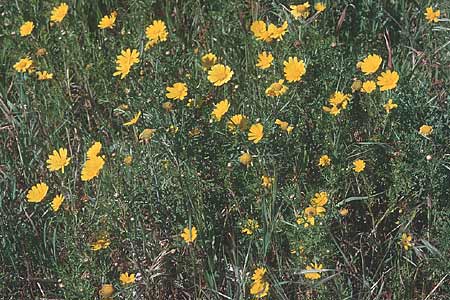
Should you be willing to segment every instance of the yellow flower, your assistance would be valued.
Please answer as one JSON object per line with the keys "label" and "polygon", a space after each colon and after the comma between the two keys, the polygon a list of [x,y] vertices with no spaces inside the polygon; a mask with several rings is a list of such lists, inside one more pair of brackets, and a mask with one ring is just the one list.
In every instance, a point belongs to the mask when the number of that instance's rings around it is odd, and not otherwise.
{"label": "yellow flower", "polygon": [[269,292],[270,284],[264,281],[254,281],[251,286],[250,293],[250,294],[254,295],[257,299],[263,298],[263,297],[267,296],[268,292]]}
{"label": "yellow flower", "polygon": [[263,138],[264,134],[263,132],[264,128],[262,124],[261,123],[257,123],[252,125],[251,124],[248,135],[248,140],[251,141],[256,144],[257,143]]}
{"label": "yellow flower", "polygon": [[156,131],[156,129],[145,128],[139,135],[139,139],[145,142],[148,142],[153,136]]}
{"label": "yellow flower", "polygon": [[[310,273],[305,273],[304,276],[306,279],[315,280],[319,279],[321,278],[321,274],[317,272],[312,272]],[[312,263],[310,265],[306,266],[306,270],[309,271],[313,270],[316,271],[316,270],[319,271],[323,269],[323,265],[322,264]]]}
{"label": "yellow flower", "polygon": [[166,87],[166,89],[168,92],[166,95],[167,98],[171,99],[175,99],[182,100],[187,96],[188,90],[187,86],[185,83],[177,82],[170,87]]}
{"label": "yellow flower", "polygon": [[123,125],[125,126],[129,126],[133,125],[137,123],[142,113],[141,112],[140,110],[130,121],[124,123]]}
{"label": "yellow flower", "polygon": [[381,64],[382,63],[382,59],[379,55],[375,54],[369,54],[362,62],[358,62],[357,67],[361,69],[362,72],[366,75],[368,75],[376,72]]}
{"label": "yellow flower", "polygon": [[369,94],[376,90],[376,83],[374,81],[370,80],[368,81],[366,81],[363,83],[361,91]]}
{"label": "yellow flower", "polygon": [[111,298],[114,292],[114,288],[112,284],[104,284],[101,287],[100,291],[99,289],[99,294],[100,298],[106,300]]}
{"label": "yellow flower", "polygon": [[427,136],[431,134],[433,130],[433,127],[428,125],[422,125],[419,129],[419,133],[424,136]]}
{"label": "yellow flower", "polygon": [[252,161],[252,157],[250,153],[248,152],[244,152],[239,158],[239,162],[243,165],[247,167],[249,167],[251,165]]}
{"label": "yellow flower", "polygon": [[103,145],[99,142],[94,142],[94,143],[88,150],[86,155],[88,160],[89,159],[96,157],[100,153],[102,146]]}
{"label": "yellow flower", "polygon": [[[328,201],[328,194],[325,192],[321,192],[319,193],[315,193],[314,197],[312,198],[310,202],[312,206],[316,208],[325,206]],[[326,212],[325,211],[321,209],[318,211],[318,215],[321,215],[322,212]]]}
{"label": "yellow flower", "polygon": [[269,176],[264,175],[262,176],[261,177],[261,185],[265,188],[270,189],[272,186],[273,178]]}
{"label": "yellow flower", "polygon": [[139,52],[135,49],[132,50],[128,48],[129,49],[123,50],[122,50],[120,55],[117,56],[116,63],[117,64],[115,73],[113,73],[113,76],[116,76],[121,75],[120,79],[122,79],[129,74],[131,68],[134,64],[139,63]]}
{"label": "yellow flower", "polygon": [[284,80],[280,80],[277,82],[273,83],[267,88],[265,92],[267,96],[274,97],[280,96],[284,94],[288,89],[288,87],[283,84],[284,82]]}
{"label": "yellow flower", "polygon": [[33,62],[30,58],[26,57],[21,59],[13,66],[16,71],[23,73],[25,72],[32,66]]}
{"label": "yellow flower", "polygon": [[201,63],[204,70],[208,70],[209,69],[214,65],[217,63],[217,57],[215,54],[211,53],[207,53],[201,57]]}
{"label": "yellow flower", "polygon": [[393,100],[391,99],[389,99],[387,103],[383,105],[383,106],[387,113],[390,113],[390,111],[397,108],[398,106],[397,104],[393,103]]}
{"label": "yellow flower", "polygon": [[438,19],[440,16],[440,10],[438,10],[434,11],[432,7],[428,7],[427,6],[426,11],[424,14],[428,23],[430,23],[435,22],[435,23],[439,21]]}
{"label": "yellow flower", "polygon": [[123,162],[124,164],[129,166],[130,165],[132,164],[133,158],[131,155],[128,155],[124,157]]}
{"label": "yellow flower", "polygon": [[119,278],[121,282],[123,285],[130,284],[134,283],[136,279],[135,274],[130,274],[127,272],[123,273],[121,273]]}
{"label": "yellow flower", "polygon": [[310,5],[309,2],[304,2],[303,4],[295,5],[290,5],[291,13],[294,17],[296,19],[302,18],[306,18],[310,15],[309,10]]}
{"label": "yellow flower", "polygon": [[108,238],[104,237],[104,238],[99,239],[91,244],[91,250],[96,251],[103,249],[107,249],[108,248],[110,244],[110,240]]}
{"label": "yellow flower", "polygon": [[255,281],[262,281],[267,271],[267,269],[263,267],[258,267],[254,272],[252,276],[252,280]]}
{"label": "yellow flower", "polygon": [[37,71],[36,73],[38,77],[38,80],[48,80],[53,79],[53,74],[46,71],[40,72],[42,71]]}
{"label": "yellow flower", "polygon": [[229,131],[235,133],[238,128],[242,131],[244,131],[247,127],[248,119],[245,115],[241,114],[237,114],[237,115],[232,116],[228,122],[227,121],[227,126]]}
{"label": "yellow flower", "polygon": [[303,60],[299,60],[297,57],[289,57],[288,60],[283,62],[284,68],[284,75],[287,81],[290,82],[295,82],[300,81],[302,76],[306,73],[306,69]]}
{"label": "yellow flower", "polygon": [[190,244],[191,243],[195,241],[197,237],[197,230],[195,226],[191,226],[193,227],[190,229],[187,227],[183,229],[183,231],[180,235],[186,243]]}
{"label": "yellow flower", "polygon": [[272,39],[271,34],[267,31],[267,27],[265,22],[257,20],[252,23],[250,29],[253,33],[256,39],[258,40],[262,40],[268,42],[270,42]]}
{"label": "yellow flower", "polygon": [[319,158],[319,163],[317,164],[321,167],[325,167],[330,165],[331,163],[331,158],[327,155],[323,155]]}
{"label": "yellow flower", "polygon": [[411,244],[412,238],[413,237],[409,234],[403,233],[401,237],[401,243],[403,247],[406,251],[411,247],[412,247],[412,242]]}
{"label": "yellow flower", "polygon": [[27,200],[28,202],[37,203],[42,201],[45,197],[48,191],[48,186],[44,183],[38,183],[29,190],[27,194]]}
{"label": "yellow flower", "polygon": [[273,60],[273,58],[272,54],[265,51],[259,54],[258,55],[258,61],[256,65],[257,67],[261,69],[265,69],[269,68],[272,64]]}
{"label": "yellow flower", "polygon": [[289,125],[289,123],[278,119],[276,119],[275,124],[280,126],[280,128],[284,131],[285,131],[289,134],[291,133],[294,128],[294,127]]}
{"label": "yellow flower", "polygon": [[279,27],[278,27],[273,24],[269,24],[268,31],[267,31],[270,37],[269,39],[275,39],[279,41],[282,40],[283,36],[286,34],[288,26],[288,24],[285,20],[282,25]]}
{"label": "yellow flower", "polygon": [[[253,219],[247,219],[246,223],[241,230],[241,232],[247,235],[252,235],[259,227],[259,225],[257,221]],[[255,272],[256,274],[256,271]]]}
{"label": "yellow flower", "polygon": [[106,15],[101,19],[101,20],[98,25],[98,28],[103,29],[109,28],[112,29],[115,25],[116,18],[117,16],[117,12],[113,11],[110,16]]}
{"label": "yellow flower", "polygon": [[347,94],[343,94],[342,92],[337,91],[328,100],[331,105],[331,107],[329,107],[323,106],[323,110],[330,113],[330,114],[335,116],[339,114],[341,110],[342,109],[346,109],[347,106],[349,101],[350,101],[351,95]]}
{"label": "yellow flower", "polygon": [[62,194],[58,194],[60,195],[56,195],[52,201],[51,206],[54,212],[57,212],[59,209],[61,205],[65,198],[64,197]]}
{"label": "yellow flower", "polygon": [[152,24],[147,27],[145,33],[147,37],[150,41],[156,42],[166,41],[167,39],[168,34],[166,26],[164,21],[160,20],[154,20]]}
{"label": "yellow flower", "polygon": [[398,73],[395,71],[387,70],[386,72],[382,72],[380,76],[377,77],[377,85],[380,86],[380,91],[384,91],[389,90],[396,88],[399,77]]}
{"label": "yellow flower", "polygon": [[314,7],[315,10],[320,13],[324,11],[325,11],[326,7],[326,6],[323,2],[319,2],[315,4]]}
{"label": "yellow flower", "polygon": [[71,159],[67,157],[67,149],[61,148],[58,151],[54,150],[52,155],[51,153],[47,161],[48,166],[46,167],[51,171],[57,171],[61,169],[61,170],[64,175],[64,167],[68,165]]}
{"label": "yellow flower", "polygon": [[217,64],[213,66],[212,66],[210,70],[208,72],[208,80],[216,86],[221,86],[231,80],[232,77],[234,73],[231,69],[231,68],[222,64]]}
{"label": "yellow flower", "polygon": [[95,156],[87,159],[81,173],[81,177],[82,181],[89,181],[99,175],[100,171],[103,167],[105,162],[102,156]]}
{"label": "yellow flower", "polygon": [[358,159],[353,162],[354,167],[353,170],[358,173],[363,171],[364,170],[366,165],[364,160],[362,160]]}
{"label": "yellow flower", "polygon": [[26,21],[20,28],[20,34],[22,37],[30,35],[34,28],[34,23],[31,21]]}
{"label": "yellow flower", "polygon": [[51,16],[50,20],[54,22],[62,22],[67,13],[69,8],[67,4],[65,3],[61,3],[60,5],[52,9]]}
{"label": "yellow flower", "polygon": [[211,114],[214,118],[216,121],[220,121],[221,119],[225,114],[228,110],[230,106],[229,101],[226,99],[223,100],[219,102],[220,103],[215,104],[215,107]]}

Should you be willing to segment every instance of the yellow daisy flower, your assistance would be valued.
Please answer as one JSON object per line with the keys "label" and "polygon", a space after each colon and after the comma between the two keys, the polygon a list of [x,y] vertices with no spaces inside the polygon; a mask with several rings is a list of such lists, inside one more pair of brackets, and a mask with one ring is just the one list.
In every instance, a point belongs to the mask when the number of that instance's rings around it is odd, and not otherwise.
{"label": "yellow daisy flower", "polygon": [[61,205],[65,198],[64,197],[62,194],[59,194],[54,197],[52,201],[51,206],[54,212],[57,212],[59,209]]}
{"label": "yellow daisy flower", "polygon": [[51,16],[50,20],[54,22],[62,22],[62,21],[66,15],[69,9],[68,5],[65,3],[61,3],[60,5],[52,9]]}
{"label": "yellow daisy flower", "polygon": [[399,77],[398,73],[395,71],[388,70],[386,71],[381,73],[381,74],[377,79],[377,85],[380,86],[380,91],[384,91],[389,90],[396,88]]}
{"label": "yellow daisy flower", "polygon": [[249,142],[250,141],[253,141],[255,144],[260,142],[264,135],[263,131],[264,129],[263,125],[261,123],[252,124],[249,130],[248,137]]}
{"label": "yellow daisy flower", "polygon": [[51,171],[57,171],[61,169],[61,170],[64,175],[64,167],[68,165],[70,162],[71,158],[67,158],[67,149],[61,148],[58,151],[56,150],[53,151],[53,154],[50,154],[48,159],[47,162],[48,166],[46,167]]}
{"label": "yellow daisy flower", "polygon": [[27,194],[27,200],[28,202],[37,203],[42,201],[45,197],[49,189],[46,183],[38,183],[29,190]]}
{"label": "yellow daisy flower", "polygon": [[196,240],[197,236],[197,230],[195,226],[191,226],[193,227],[190,229],[188,227],[184,228],[182,233],[180,235],[183,239],[185,242],[189,244],[194,242]]}
{"label": "yellow daisy flower", "polygon": [[187,96],[188,92],[188,88],[186,84],[187,83],[176,82],[178,83],[174,83],[173,86],[169,87],[166,87],[167,92],[166,97],[170,99],[175,99],[182,100]]}
{"label": "yellow daisy flower", "polygon": [[220,121],[221,119],[229,109],[230,105],[229,101],[226,99],[223,100],[219,102],[220,103],[215,104],[215,107],[211,114],[213,116],[216,121]]}
{"label": "yellow daisy flower", "polygon": [[284,68],[284,75],[287,81],[290,82],[295,82],[300,81],[302,76],[306,73],[306,69],[303,60],[299,60],[297,57],[289,57],[288,60],[283,62]]}
{"label": "yellow daisy flower", "polygon": [[140,110],[130,121],[123,123],[124,126],[129,126],[133,125],[137,123],[142,113],[141,112]]}
{"label": "yellow daisy flower", "polygon": [[231,69],[231,68],[222,64],[217,64],[213,66],[212,66],[210,70],[208,72],[208,80],[216,86],[221,86],[231,80],[232,77],[234,73]]}
{"label": "yellow daisy flower", "polygon": [[265,69],[269,68],[272,64],[273,60],[273,57],[271,53],[265,51],[259,54],[258,55],[258,61],[256,65],[257,67],[261,69]]}
{"label": "yellow daisy flower", "polygon": [[19,32],[20,30],[20,35],[23,37],[30,35],[34,28],[34,23],[31,21],[27,21],[21,26]]}

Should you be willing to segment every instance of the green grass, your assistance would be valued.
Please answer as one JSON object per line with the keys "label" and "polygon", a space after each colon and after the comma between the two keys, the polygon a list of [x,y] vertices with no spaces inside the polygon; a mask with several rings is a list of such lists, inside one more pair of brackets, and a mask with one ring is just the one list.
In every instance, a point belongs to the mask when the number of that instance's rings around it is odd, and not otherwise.
{"label": "green grass", "polygon": [[[450,6],[446,1],[328,1],[326,11],[311,22],[294,20],[289,12],[290,1],[149,1],[129,0],[69,1],[70,11],[61,24],[51,25],[48,16],[58,1],[15,1],[0,3],[0,227],[0,295],[5,299],[97,299],[102,284],[111,283],[115,288],[114,299],[253,299],[250,294],[251,276],[256,267],[267,267],[266,279],[270,284],[269,299],[450,299],[449,277],[450,233],[450,113],[448,90],[450,83],[448,31]],[[354,79],[367,80],[355,64],[373,52],[383,57],[382,71],[387,69],[388,55],[385,39],[388,31],[393,67],[401,76],[396,90],[366,94],[350,91]],[[304,60],[308,70],[300,83],[288,84],[289,92],[278,98],[266,97],[264,90],[283,76],[283,61],[294,55]],[[201,67],[200,57],[211,50],[234,71],[233,79],[222,87],[213,87]],[[247,133],[230,134],[225,127],[229,116],[243,112],[253,124],[259,120],[264,126],[265,137],[257,145],[247,141]],[[85,183],[79,179],[87,151],[94,141],[102,142],[106,163],[98,178]],[[329,193],[325,216],[309,229],[297,224],[296,217],[320,190]],[[281,25],[285,19],[290,27],[282,41],[267,43],[256,41],[249,29],[251,22],[258,19]],[[165,88],[178,81],[188,83],[189,95],[200,106],[191,108],[176,100],[174,112],[167,113],[160,105],[167,100]],[[114,77],[116,56],[125,48],[139,49],[141,60],[124,80]],[[145,27],[158,18],[167,23],[169,39],[145,52]],[[40,69],[54,73],[54,80],[37,82],[35,74],[17,74],[12,65],[28,54]],[[335,118],[322,110],[331,94],[337,90],[353,94],[348,108]],[[67,148],[72,159],[64,174],[47,170],[46,163],[49,153],[61,147]],[[51,190],[42,203],[26,202],[27,190],[40,181],[45,181]],[[230,99],[231,107],[221,122],[209,122],[213,104],[225,98]],[[314,260],[323,264],[325,270],[318,281],[305,279],[305,267]],[[275,65],[265,71],[255,67],[258,52],[272,51]],[[114,10],[119,13],[114,29],[98,30],[99,19]],[[441,22],[428,24],[422,13],[429,4],[441,9]],[[198,228],[198,238],[193,245],[186,245],[179,235],[190,224]],[[107,249],[93,252],[89,244],[106,233],[112,242]],[[241,233],[241,227],[249,217],[258,221],[260,227],[251,237]],[[140,280],[126,287],[118,279],[122,272],[140,273]],[[36,24],[31,37],[19,37],[19,27],[30,19]],[[49,204],[56,193],[63,193],[66,199],[58,213],[52,211]],[[139,142],[138,135],[145,127],[158,129],[150,143]],[[403,232],[412,233],[414,246],[406,252],[399,241]],[[253,156],[253,166],[246,168],[239,164],[239,155],[248,150]],[[273,123],[278,118],[296,126],[289,136]],[[366,160],[366,169],[358,175],[351,168],[354,159]],[[323,153],[332,158],[332,166],[320,169],[316,164]],[[121,125],[139,111],[144,113],[137,124],[128,128]],[[433,125],[433,132],[427,139],[417,132],[421,124]],[[270,190],[261,187],[262,174],[276,178]],[[382,106],[391,97],[399,107],[387,115]],[[165,130],[173,124],[180,129],[174,136]],[[189,130],[201,128],[201,136],[189,137]],[[38,48],[45,48],[48,54],[39,58],[35,54]],[[130,167],[122,162],[128,154],[134,158]],[[346,218],[338,214],[341,207],[350,210]],[[120,104],[128,104],[129,111],[119,109]]]}

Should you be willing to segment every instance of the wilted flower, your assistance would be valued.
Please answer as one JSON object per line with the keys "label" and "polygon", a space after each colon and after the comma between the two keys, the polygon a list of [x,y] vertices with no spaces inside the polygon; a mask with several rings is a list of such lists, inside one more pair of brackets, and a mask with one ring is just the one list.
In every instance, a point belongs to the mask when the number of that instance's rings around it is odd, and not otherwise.
{"label": "wilted flower", "polygon": [[289,123],[278,119],[276,119],[275,124],[280,126],[280,129],[287,132],[289,134],[291,133],[294,128],[291,124],[290,126]]}
{"label": "wilted flower", "polygon": [[239,156],[239,162],[245,166],[248,167],[252,164],[252,156],[248,151],[243,153],[241,154],[243,155]]}
{"label": "wilted flower", "polygon": [[242,131],[246,130],[248,121],[248,119],[245,115],[241,114],[237,114],[237,115],[232,116],[228,122],[227,123],[228,130],[234,133],[235,133],[237,129],[240,129]]}
{"label": "wilted flower", "polygon": [[411,247],[414,245],[411,243],[412,239],[412,235],[406,233],[402,233],[401,240],[401,244],[406,251]]}
{"label": "wilted flower", "polygon": [[269,176],[264,175],[262,176],[261,177],[261,185],[265,188],[270,189],[272,186],[273,178]]}
{"label": "wilted flower", "polygon": [[259,227],[259,225],[257,221],[253,219],[247,219],[247,220],[244,226],[242,227],[241,232],[247,235],[252,235]]}
{"label": "wilted flower", "polygon": [[391,99],[389,99],[387,103],[383,105],[383,106],[387,113],[390,113],[390,111],[397,108],[398,106],[397,104],[393,103],[393,100]]}
{"label": "wilted flower", "polygon": [[217,63],[217,57],[215,54],[211,53],[207,53],[201,57],[201,63],[204,70],[208,70],[209,69],[214,65]]}
{"label": "wilted flower", "polygon": [[153,136],[156,131],[156,129],[145,128],[139,135],[139,140],[141,140],[145,142],[148,142]]}
{"label": "wilted flower", "polygon": [[267,88],[265,92],[267,96],[274,97],[280,96],[284,94],[288,89],[288,87],[283,84],[284,82],[284,80],[279,80],[279,81],[272,84]]}

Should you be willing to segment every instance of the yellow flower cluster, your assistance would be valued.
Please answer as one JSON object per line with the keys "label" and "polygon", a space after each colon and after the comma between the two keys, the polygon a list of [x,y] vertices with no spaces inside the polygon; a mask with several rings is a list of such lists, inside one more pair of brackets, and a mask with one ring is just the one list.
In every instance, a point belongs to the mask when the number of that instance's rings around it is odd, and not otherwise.
{"label": "yellow flower cluster", "polygon": [[288,25],[286,21],[279,27],[271,23],[270,23],[268,27],[265,22],[260,20],[255,20],[251,25],[250,29],[254,35],[257,40],[261,40],[266,42],[270,42],[274,40],[278,40],[278,41],[282,40],[287,31]]}
{"label": "yellow flower cluster", "polygon": [[330,106],[331,107],[323,106],[323,110],[326,112],[330,113],[331,115],[336,116],[340,114],[341,110],[345,110],[351,98],[351,95],[342,93],[343,92],[337,91],[329,98],[329,102]]}
{"label": "yellow flower cluster", "polygon": [[105,163],[104,156],[100,156],[99,154],[101,150],[102,145],[100,142],[96,142],[87,150],[87,159],[82,170],[81,175],[81,181],[89,181],[98,176]]}
{"label": "yellow flower cluster", "polygon": [[266,281],[265,276],[267,269],[263,267],[258,267],[254,272],[252,276],[253,281],[250,288],[250,294],[254,296],[256,299],[260,299],[265,297],[269,294],[270,284]]}
{"label": "yellow flower cluster", "polygon": [[324,207],[328,201],[328,194],[325,192],[319,192],[321,193],[316,193],[314,197],[310,201],[310,206],[304,209],[303,214],[297,218],[297,222],[300,226],[301,223],[306,228],[310,226],[315,226],[315,217],[323,217],[326,211]]}

